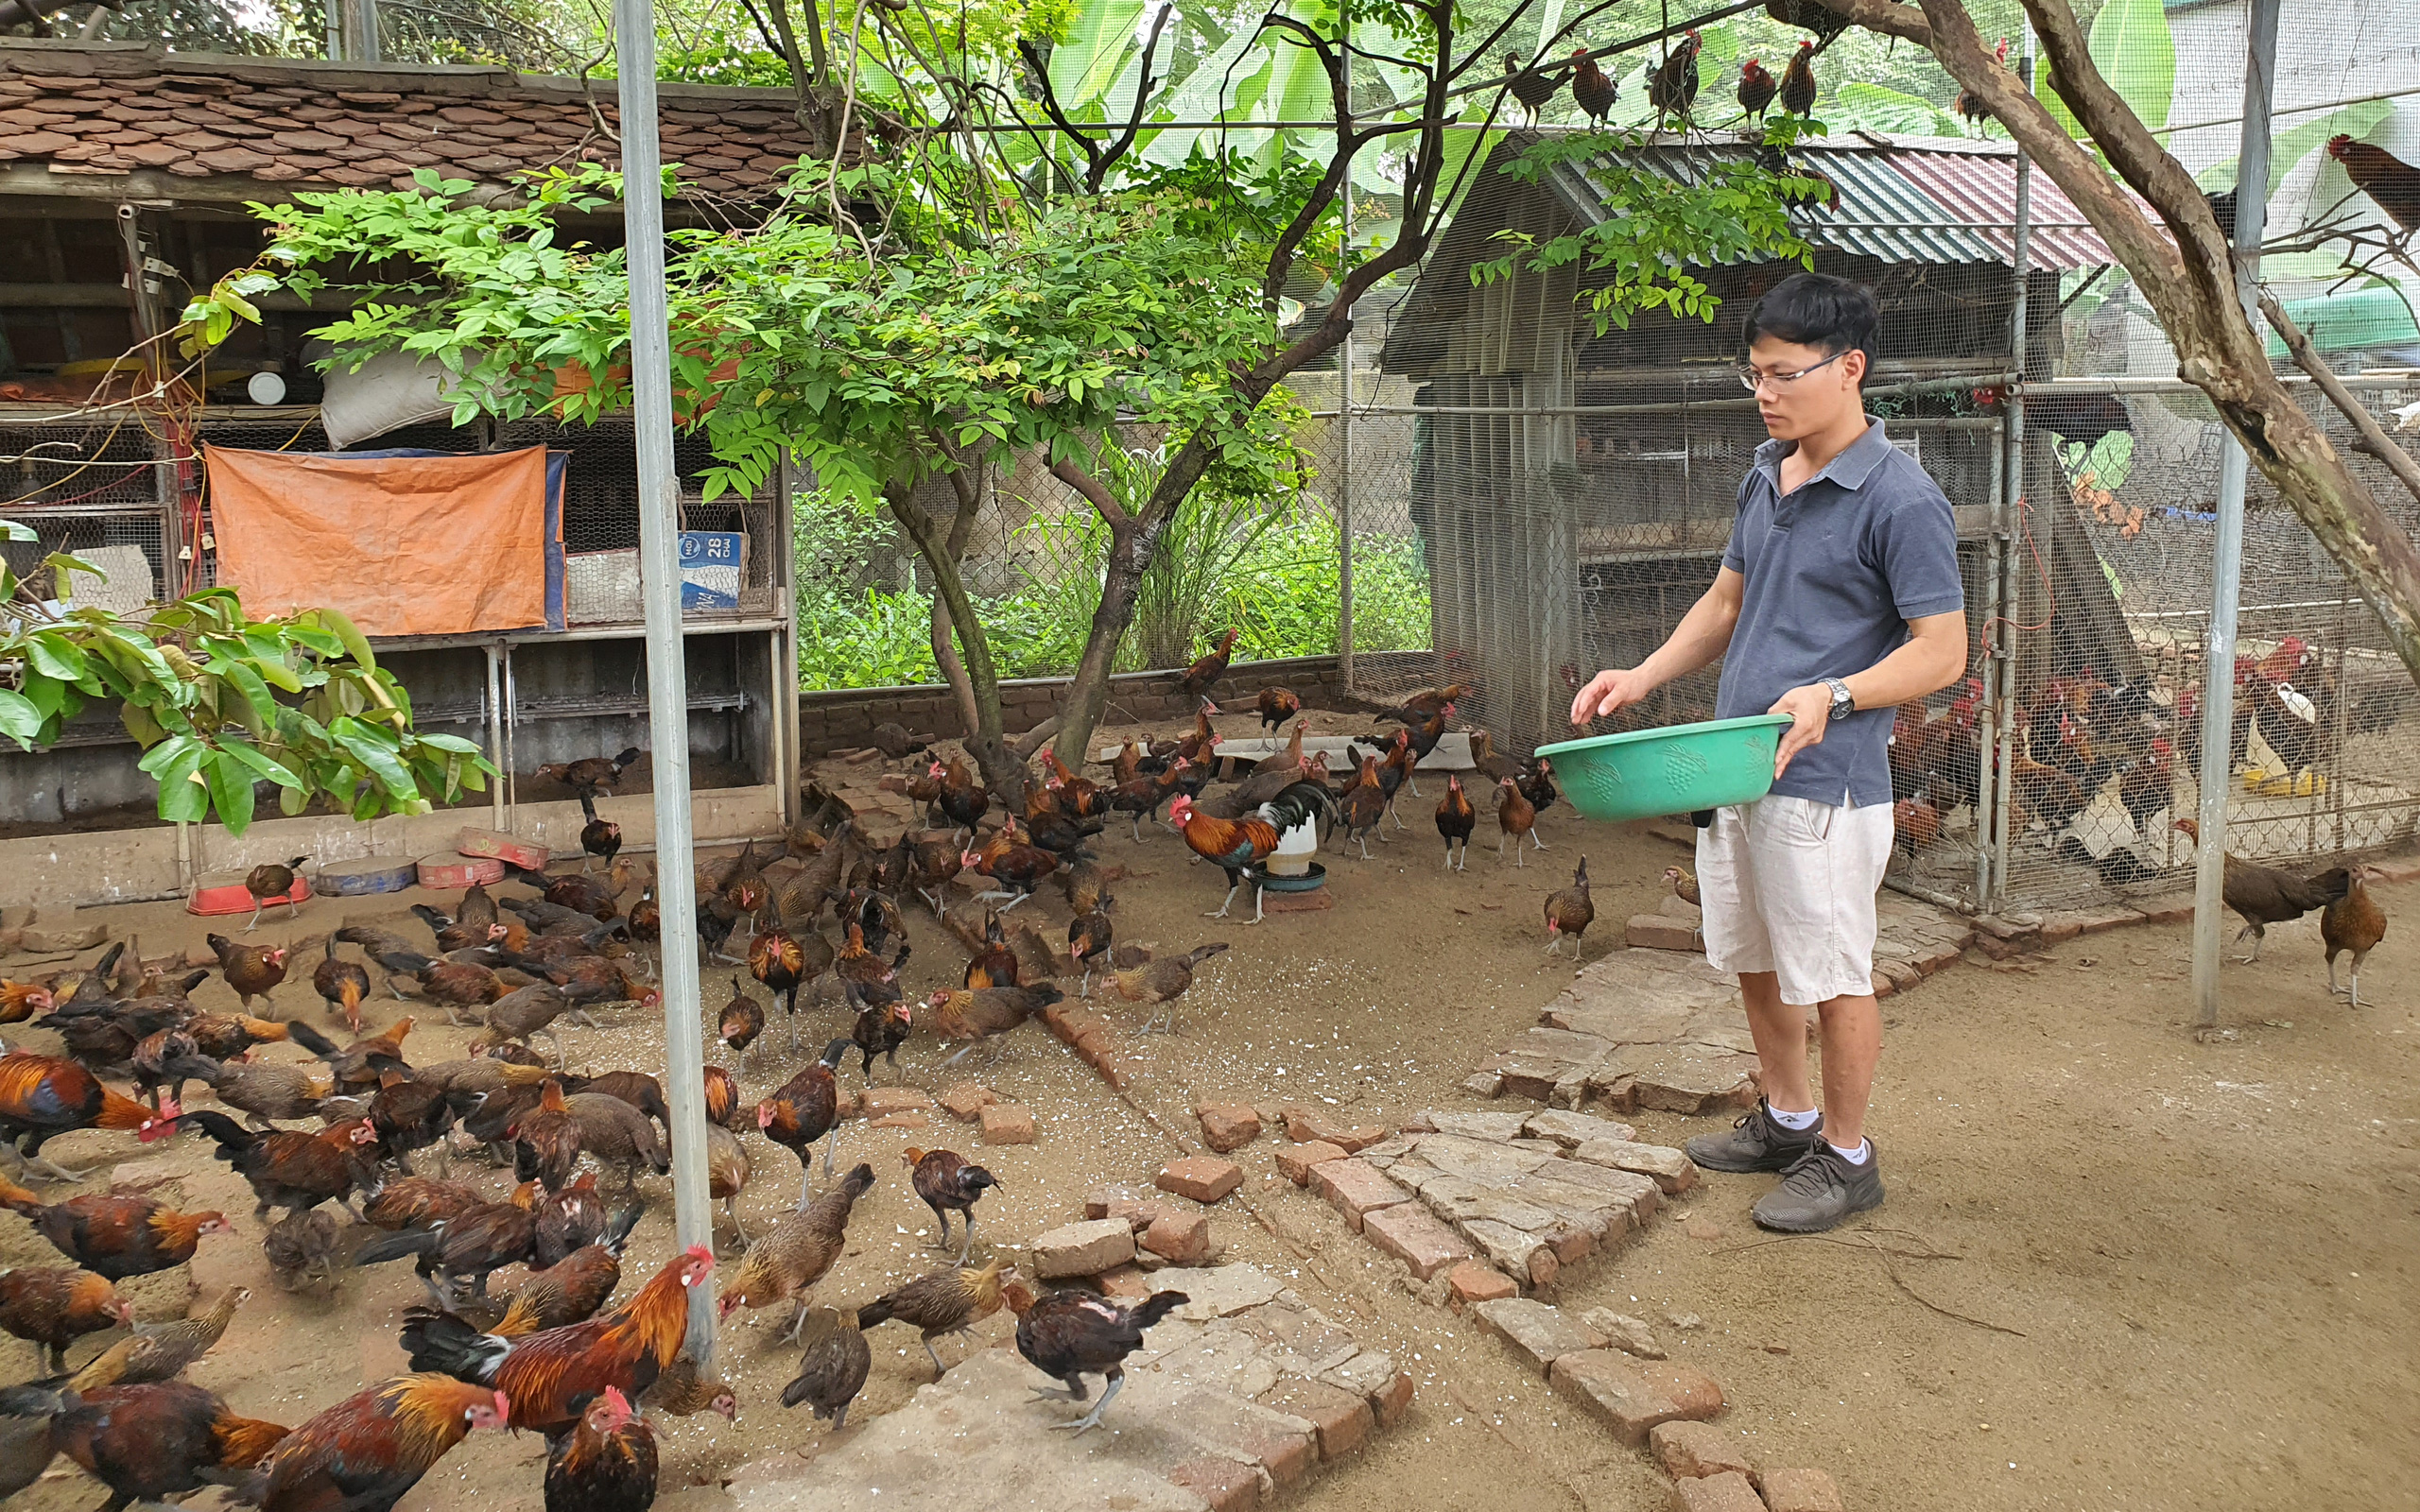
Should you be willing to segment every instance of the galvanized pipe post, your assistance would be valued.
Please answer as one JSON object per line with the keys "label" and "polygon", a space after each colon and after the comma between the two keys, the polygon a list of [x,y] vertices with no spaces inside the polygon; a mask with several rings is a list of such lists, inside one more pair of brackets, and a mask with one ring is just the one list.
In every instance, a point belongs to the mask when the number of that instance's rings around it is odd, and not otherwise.
{"label": "galvanized pipe post", "polygon": [[[631,355],[639,502],[641,588],[645,613],[664,1006],[666,1091],[670,1107],[676,1230],[681,1245],[713,1246],[713,1220],[706,1162],[702,1042],[684,658],[679,568],[679,489],[675,465],[652,0],[614,0],[631,334]],[[686,1353],[703,1366],[713,1358],[716,1316],[711,1286],[700,1286],[691,1295]]]}
{"label": "galvanized pipe post", "polygon": [[[1340,450],[1335,494],[1340,545],[1338,644],[1340,679],[1348,691],[1355,686],[1352,472],[1355,425],[1354,420],[1356,344],[1351,312],[1348,308],[1340,351],[1339,422]],[[1352,163],[1348,163],[1342,186],[1341,225],[1344,247],[1349,250],[1354,228]]]}
{"label": "galvanized pipe post", "polygon": [[[2213,1029],[2219,1022],[2223,921],[2223,861],[2232,771],[2232,726],[2248,457],[2230,434],[2222,449],[2213,574],[2214,595],[2203,669],[2202,748],[2199,799],[2192,982],[2197,1030]],[[2252,0],[2248,16],[2243,118],[2239,149],[2235,239],[2238,290],[2249,312],[2254,306],[2259,247],[2263,239],[2271,155],[2271,110],[2280,0]]]}
{"label": "galvanized pipe post", "polygon": [[[2025,384],[2030,375],[2030,158],[2020,146],[2016,155],[2012,235],[2013,299],[2010,366],[2017,377],[2009,393],[2000,460],[2002,468],[1990,539],[1992,583],[1987,598],[1997,600],[1999,623],[1984,625],[1986,648],[1998,647],[1986,665],[1984,707],[1991,721],[1980,741],[1984,765],[1981,778],[1990,817],[1988,833],[1979,833],[1979,875],[1985,879],[1976,903],[1986,912],[1996,912],[2005,905],[2009,882],[2010,820],[2016,699],[2015,593],[2013,523],[2021,528],[2025,488]],[[2035,38],[2029,24],[2023,39],[2023,77],[2031,88],[2035,63]]]}

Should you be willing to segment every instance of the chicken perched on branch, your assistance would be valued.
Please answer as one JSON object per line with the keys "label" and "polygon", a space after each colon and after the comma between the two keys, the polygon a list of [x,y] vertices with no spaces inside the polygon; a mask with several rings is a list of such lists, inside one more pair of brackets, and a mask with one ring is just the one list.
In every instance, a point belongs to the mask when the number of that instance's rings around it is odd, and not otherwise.
{"label": "chicken perched on branch", "polygon": [[475,1429],[505,1427],[510,1408],[503,1392],[431,1372],[400,1376],[359,1392],[307,1420],[278,1442],[239,1497],[268,1512],[313,1512],[339,1508],[347,1512],[389,1512],[447,1452]]}
{"label": "chicken perched on branch", "polygon": [[974,1325],[1000,1310],[1006,1291],[1016,1289],[1017,1282],[1004,1280],[1005,1260],[997,1258],[981,1269],[955,1268],[929,1274],[879,1297],[858,1310],[859,1327],[869,1330],[894,1319],[918,1328],[938,1377],[945,1371],[932,1343],[939,1337],[970,1332]]}
{"label": "chicken perched on branch", "polygon": [[1758,59],[1751,58],[1742,65],[1741,74],[1737,89],[1737,97],[1745,117],[1760,123],[1776,95],[1778,85],[1773,76],[1765,69]]}
{"label": "chicken perched on branch", "polygon": [[[1992,118],[1991,108],[1971,91],[1962,88],[1954,99],[1952,107],[1953,112],[1970,122],[1985,121]],[[1998,42],[1994,53],[1994,62],[2005,68],[2011,44],[2009,39],[2002,37]],[[2227,235],[2233,235],[2231,227],[2227,229]]]}
{"label": "chicken perched on branch", "polygon": [[[2223,856],[2222,897],[2226,906],[2246,920],[2236,940],[2249,935],[2254,942],[2251,953],[2240,959],[2245,962],[2256,961],[2267,925],[2290,921],[2342,898],[2351,888],[2351,873],[2343,867],[2333,868],[2308,879],[2242,860],[2229,852]],[[2175,820],[2171,827],[2199,841],[2198,821],[2189,818]]]}
{"label": "chicken perched on branch", "polygon": [[1703,43],[1701,33],[1695,28],[1687,30],[1681,45],[1669,51],[1661,65],[1650,70],[1646,79],[1650,105],[1658,112],[1659,128],[1665,115],[1680,115],[1685,122],[1702,85],[1698,59]]}
{"label": "chicken perched on branch", "polygon": [[1618,97],[1618,83],[1606,74],[1586,48],[1576,48],[1572,55],[1572,89],[1574,100],[1595,127],[1600,128]]}
{"label": "chicken perched on branch", "polygon": [[2365,194],[2405,232],[2420,230],[2420,170],[2387,151],[2341,133],[2327,139],[2326,152],[2342,166],[2351,182]]}
{"label": "chicken perched on branch", "polygon": [[408,1309],[402,1340],[415,1368],[433,1369],[500,1391],[510,1400],[510,1426],[553,1435],[572,1427],[581,1412],[610,1385],[630,1396],[647,1389],[681,1350],[686,1335],[689,1290],[701,1283],[714,1268],[714,1257],[703,1246],[693,1246],[669,1263],[622,1307],[602,1317],[510,1340],[477,1333],[459,1319],[421,1308]]}
{"label": "chicken perched on branch", "polygon": [[1803,116],[1809,115],[1818,94],[1818,85],[1812,63],[1817,45],[1811,41],[1802,41],[1783,75],[1780,87],[1780,99],[1786,113]]}

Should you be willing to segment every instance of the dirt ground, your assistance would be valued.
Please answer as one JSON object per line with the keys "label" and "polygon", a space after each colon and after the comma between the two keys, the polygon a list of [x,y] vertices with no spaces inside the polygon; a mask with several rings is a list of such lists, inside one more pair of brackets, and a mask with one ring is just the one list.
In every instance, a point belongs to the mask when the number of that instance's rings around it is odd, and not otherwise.
{"label": "dirt ground", "polygon": [[[1888,1036],[1873,1125],[1892,1196],[1848,1232],[1811,1240],[1760,1236],[1746,1215],[1765,1178],[1712,1177],[1628,1250],[1566,1272],[1565,1308],[1608,1305],[1650,1318],[1671,1351],[1720,1380],[1733,1404],[1721,1422],[1769,1463],[1825,1467],[1857,1508],[2407,1507],[2420,1434],[2406,1404],[2415,1398],[2415,1024],[2420,886],[2380,890],[2398,926],[2371,960],[2359,1013],[2326,998],[2312,924],[2273,929],[2261,964],[2228,968],[2230,1040],[2201,1045],[2187,1033],[2186,930],[2152,927],[2079,940],[2010,970],[1962,965],[1885,1004]],[[1195,1100],[1322,1100],[1366,1123],[1474,1104],[1458,1082],[1559,989],[1573,968],[1541,954],[1540,902],[1587,852],[1600,920],[1588,958],[1618,946],[1618,919],[1654,905],[1669,844],[1552,810],[1525,869],[1495,857],[1486,818],[1467,873],[1443,873],[1426,802],[1407,802],[1410,830],[1371,862],[1327,856],[1336,907],[1253,925],[1205,919],[1223,885],[1166,833],[1102,837],[1102,860],[1132,868],[1117,890],[1119,935],[1175,953],[1216,938],[1234,943],[1198,976],[1178,1034],[1150,1040],[1161,1119],[1189,1131]],[[1267,1265],[1415,1373],[1418,1401],[1397,1431],[1296,1499],[1317,1512],[1380,1512],[1409,1505],[1481,1505],[1515,1486],[1520,1507],[1662,1508],[1663,1482],[1461,1317],[1415,1301],[1396,1266],[1274,1174],[1268,1137],[1241,1153],[1250,1193],[1302,1255],[1228,1202],[1213,1214],[1227,1258]],[[904,1081],[935,1091],[969,1073],[1035,1111],[1037,1145],[990,1149],[941,1114],[927,1130],[844,1129],[842,1160],[871,1160],[879,1177],[820,1299],[856,1302],[935,1266],[930,1216],[908,1189],[896,1153],[910,1143],[968,1150],[1006,1183],[981,1204],[982,1234],[1015,1240],[1078,1216],[1086,1191],[1114,1181],[1145,1185],[1172,1146],[1036,1024],[947,1070],[922,1036],[901,1055]],[[240,1233],[206,1242],[191,1274],[199,1294],[249,1283],[255,1296],[194,1377],[245,1414],[291,1423],[399,1367],[398,1314],[423,1294],[405,1263],[352,1274],[330,1300],[282,1295],[267,1280],[248,1193],[197,1137],[145,1152],[124,1135],[78,1134],[46,1152],[104,1180],[116,1160],[166,1161],[189,1206],[227,1209]],[[734,1319],[717,1358],[743,1403],[735,1425],[709,1416],[664,1429],[664,1505],[727,1505],[717,1483],[752,1456],[814,1451],[828,1430],[777,1405],[795,1361],[776,1309]],[[409,1512],[538,1508],[541,1443],[476,1435],[402,1504]],[[576,1068],[661,1067],[661,1023],[631,1009],[566,1037]],[[804,1017],[799,1057],[777,1022],[741,1076],[751,1099],[770,1090],[847,1021],[834,1003]],[[891,1411],[930,1375],[912,1332],[877,1331],[874,1372],[856,1413]],[[741,1206],[752,1231],[797,1196],[794,1159],[751,1136],[757,1175]],[[905,979],[918,992],[957,981],[965,953],[920,914]],[[626,1290],[672,1253],[668,1183],[645,1179],[650,1210],[625,1266]],[[268,939],[327,931],[348,916],[408,919],[406,898],[311,902],[299,924],[264,923]],[[36,1512],[97,1507],[106,1493],[64,1460],[14,1503]],[[166,902],[108,911],[153,954],[204,928]],[[413,1004],[415,1059],[455,1055],[468,1036]],[[0,1264],[55,1262],[22,1219],[0,1213]],[[34,1348],[0,1336],[0,1382],[37,1375]],[[1676,1143],[1711,1122],[1648,1114],[1640,1137]],[[182,1302],[174,1274],[134,1288],[147,1316]],[[1067,913],[1050,893],[1020,909],[1056,936]],[[283,1012],[320,1017],[305,979],[281,990]],[[461,1160],[454,1168],[500,1192],[505,1175]],[[708,973],[707,1004],[726,1000],[731,968]],[[199,1001],[233,1005],[215,978]]]}

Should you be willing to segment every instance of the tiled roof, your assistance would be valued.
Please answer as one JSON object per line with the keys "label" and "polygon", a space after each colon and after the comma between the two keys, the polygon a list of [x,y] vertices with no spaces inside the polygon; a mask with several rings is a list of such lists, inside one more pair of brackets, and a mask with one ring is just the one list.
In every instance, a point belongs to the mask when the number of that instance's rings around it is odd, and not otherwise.
{"label": "tiled roof", "polygon": [[[617,143],[597,124],[618,125],[614,83],[523,76],[502,68],[369,65],[161,52],[124,44],[80,46],[0,41],[0,192],[95,192],[181,198],[207,187],[218,192],[410,185],[413,170],[425,167],[484,186],[502,186],[522,170],[618,161]],[[808,146],[786,91],[666,85],[660,90],[664,157],[682,165],[682,182],[711,194],[752,198],[766,193]]]}

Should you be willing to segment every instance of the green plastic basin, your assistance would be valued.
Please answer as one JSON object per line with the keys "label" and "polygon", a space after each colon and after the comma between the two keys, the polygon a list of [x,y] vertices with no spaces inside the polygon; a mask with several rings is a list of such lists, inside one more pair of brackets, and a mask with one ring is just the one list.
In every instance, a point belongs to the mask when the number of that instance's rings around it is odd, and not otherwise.
{"label": "green plastic basin", "polygon": [[1579,812],[1591,819],[1624,820],[1703,810],[1755,801],[1771,789],[1780,730],[1792,721],[1786,715],[1758,715],[1616,733],[1538,747],[1535,755],[1550,760],[1558,785]]}

